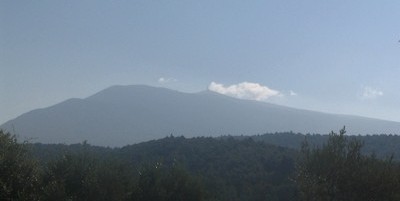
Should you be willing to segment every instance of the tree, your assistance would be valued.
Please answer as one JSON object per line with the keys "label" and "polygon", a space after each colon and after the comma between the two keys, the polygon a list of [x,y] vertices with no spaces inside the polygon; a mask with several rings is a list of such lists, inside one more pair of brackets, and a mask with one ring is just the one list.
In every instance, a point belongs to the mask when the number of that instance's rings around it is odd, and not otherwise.
{"label": "tree", "polygon": [[145,165],[140,169],[139,174],[138,184],[135,192],[133,195],[133,200],[164,201],[197,201],[204,200],[204,191],[202,186],[196,177],[190,176],[188,172],[182,167],[176,165],[172,167],[166,167],[161,163],[157,163],[153,165]]}
{"label": "tree", "polygon": [[365,156],[361,154],[362,142],[354,138],[350,139],[345,136],[345,127],[338,134],[331,132],[327,143],[320,148],[316,147],[311,148],[307,141],[304,142],[301,151],[301,157],[297,165],[297,171],[296,180],[303,200],[312,201],[312,200],[325,201],[339,201],[350,200],[354,201],[363,200],[399,200],[399,192],[395,189],[399,189],[399,183],[398,166],[393,163],[391,159],[384,161],[376,159],[374,156]]}
{"label": "tree", "polygon": [[88,145],[85,140],[82,145],[78,145],[81,150],[76,153],[65,153],[57,159],[50,162],[46,165],[46,170],[45,168],[43,178],[44,188],[44,198],[47,200],[100,200],[99,194],[98,181],[99,179],[97,174],[99,168],[98,159],[89,152],[90,145]]}
{"label": "tree", "polygon": [[40,185],[38,167],[36,161],[32,160],[28,154],[26,149],[25,144],[18,144],[16,136],[2,130],[0,130],[0,200],[38,200],[39,198]]}

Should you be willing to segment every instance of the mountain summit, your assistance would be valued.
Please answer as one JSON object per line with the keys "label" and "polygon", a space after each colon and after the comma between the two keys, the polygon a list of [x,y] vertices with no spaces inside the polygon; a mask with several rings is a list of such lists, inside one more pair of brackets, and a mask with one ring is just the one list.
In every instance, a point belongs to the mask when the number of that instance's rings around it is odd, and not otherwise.
{"label": "mountain summit", "polygon": [[272,132],[289,131],[307,133],[327,133],[331,130],[336,130],[346,124],[349,134],[378,134],[382,133],[395,134],[400,134],[400,123],[356,116],[331,114],[291,108],[263,102],[236,99],[209,91],[197,93],[184,93],[168,89],[140,85],[114,86],[101,91],[85,99],[70,99],[50,107],[31,111],[5,123],[0,127],[8,131],[14,130],[21,139],[28,139],[33,142],[52,143],[77,143],[87,139],[92,145],[121,146],[164,137],[170,135],[183,135],[187,137],[200,136],[243,135],[251,135]]}

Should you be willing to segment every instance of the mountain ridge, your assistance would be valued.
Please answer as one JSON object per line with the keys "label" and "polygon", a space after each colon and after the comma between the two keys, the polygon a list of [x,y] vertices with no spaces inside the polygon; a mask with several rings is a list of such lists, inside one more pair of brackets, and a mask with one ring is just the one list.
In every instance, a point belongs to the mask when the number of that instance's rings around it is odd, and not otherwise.
{"label": "mountain ridge", "polygon": [[154,87],[143,85],[115,85],[82,99],[72,98],[49,107],[33,110],[3,124],[0,128],[10,131],[15,129],[20,137],[31,139],[38,142],[49,143],[77,143],[87,139],[91,144],[111,146],[121,146],[161,138],[171,134],[189,137],[202,136],[243,135],[252,135],[273,132],[280,132],[291,131],[303,133],[317,133],[324,134],[346,125],[349,134],[400,134],[400,123],[396,122],[351,115],[332,114],[288,107],[265,102],[237,99],[209,91],[204,91],[196,93],[187,93],[159,87]]}

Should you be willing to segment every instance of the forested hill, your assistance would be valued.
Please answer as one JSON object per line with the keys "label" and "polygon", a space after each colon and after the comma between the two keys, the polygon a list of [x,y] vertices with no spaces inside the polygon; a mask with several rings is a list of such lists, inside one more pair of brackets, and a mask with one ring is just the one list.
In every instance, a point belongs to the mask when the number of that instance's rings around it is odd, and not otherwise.
{"label": "forested hill", "polygon": [[[332,133],[329,137],[321,136],[309,139],[326,141],[316,149],[310,140],[299,150],[270,144],[273,142],[278,144],[293,138],[305,138],[301,135],[290,133],[279,135],[254,136],[253,138],[231,137],[214,138],[208,137],[186,138],[173,136],[118,148],[92,146],[85,142],[71,145],[55,144],[18,144],[15,136],[0,131],[0,170],[4,174],[0,174],[0,200],[141,200],[158,201],[223,200],[236,201],[259,200],[282,201],[313,200],[352,200],[356,201],[373,200],[399,201],[400,197],[400,166],[389,158],[384,160],[370,156],[361,154],[362,143],[359,139],[345,137],[343,128],[339,134]],[[390,136],[377,136],[378,138],[388,140]],[[294,139],[288,146],[297,147]]]}
{"label": "forested hill", "polygon": [[[400,135],[390,135],[383,134],[379,135],[367,135],[347,136],[348,138],[360,140],[364,144],[361,150],[363,154],[369,155],[374,154],[379,158],[384,159],[389,157],[393,154],[394,160],[400,161]],[[307,139],[308,142],[314,146],[318,146],[320,147],[329,140],[329,135],[311,134],[305,134],[289,132],[284,132],[280,133],[269,133],[261,135],[255,135],[251,137],[254,141],[259,141],[278,146],[280,146],[298,150],[300,149],[303,142]],[[250,138],[247,136],[237,136],[233,138],[240,139],[245,139]]]}
{"label": "forested hill", "polygon": [[[120,148],[106,148],[87,145],[89,144],[61,145],[32,144],[30,149],[36,158],[42,159],[42,164],[55,160],[67,152],[74,155],[84,153],[102,161],[113,161],[113,166],[120,164],[121,171],[127,174],[119,176],[126,177],[137,174],[136,170],[140,170],[144,166],[157,166],[164,168],[180,167],[189,172],[195,180],[200,181],[205,197],[210,200],[297,200],[297,191],[295,185],[291,180],[294,173],[297,151],[260,142],[256,142],[250,138],[245,140],[236,140],[232,138],[218,139],[208,137],[188,138],[171,136],[166,138],[127,146]],[[163,188],[160,183],[156,188]]]}

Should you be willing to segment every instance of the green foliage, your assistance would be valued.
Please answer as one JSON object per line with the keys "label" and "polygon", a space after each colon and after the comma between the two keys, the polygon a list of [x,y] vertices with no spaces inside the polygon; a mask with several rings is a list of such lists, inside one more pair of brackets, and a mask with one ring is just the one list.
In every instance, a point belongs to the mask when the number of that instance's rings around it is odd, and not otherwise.
{"label": "green foliage", "polygon": [[49,163],[44,176],[44,181],[46,185],[45,193],[48,200],[59,200],[65,198],[69,200],[76,200],[79,198],[83,200],[86,200],[96,194],[96,193],[92,187],[96,181],[94,176],[95,170],[95,161],[85,155],[80,155],[76,156],[70,155],[64,155],[62,158],[56,161]]}
{"label": "green foliage", "polygon": [[[227,200],[231,201],[248,200],[290,201],[303,200],[355,201],[360,200],[400,200],[400,169],[397,163],[390,158],[383,160],[363,153],[363,143],[356,137],[347,137],[343,128],[339,134],[333,133],[326,137],[311,135],[306,136],[315,140],[305,141],[300,152],[295,150],[268,144],[258,138],[234,137],[211,138],[203,137],[187,139],[183,137],[169,137],[119,148],[108,148],[92,146],[86,143],[67,145],[19,144],[14,136],[0,131],[0,200],[119,200],[123,201],[138,200]],[[287,137],[290,146],[294,146],[299,137],[304,138],[304,135],[290,133],[277,140],[282,144]],[[29,153],[33,153],[39,162],[34,161]]]}
{"label": "green foliage", "polygon": [[[393,160],[400,161],[400,135],[385,134],[365,135],[353,135],[351,134],[346,137],[350,139],[356,138],[355,139],[364,142],[360,152],[364,155],[369,155],[373,154],[379,159],[384,159],[393,154]],[[311,145],[321,146],[327,143],[330,135],[312,134],[304,134],[289,132],[282,132],[280,133],[269,133],[261,135],[251,136],[254,140],[274,145],[279,146],[285,147],[293,149],[300,150],[305,137],[307,138],[307,142]],[[248,138],[244,136],[239,136],[234,138],[240,140]]]}
{"label": "green foliage", "polygon": [[391,160],[383,161],[377,159],[372,156],[366,156],[361,154],[362,142],[354,138],[346,138],[344,127],[338,134],[332,132],[329,136],[328,142],[320,148],[316,147],[311,148],[306,140],[301,149],[301,158],[298,162],[296,180],[303,200],[310,201],[314,200],[319,201],[337,201],[350,200],[354,201],[361,200],[399,200],[400,196],[397,190],[400,188],[399,181],[398,166],[393,164]]}
{"label": "green foliage", "polygon": [[204,191],[202,186],[197,178],[190,176],[184,168],[176,166],[169,168],[164,166],[160,163],[157,163],[151,166],[147,165],[140,168],[139,173],[139,178],[136,191],[133,195],[133,200],[163,201],[197,201],[204,200]]}
{"label": "green foliage", "polygon": [[84,145],[76,147],[82,150],[76,153],[65,153],[59,158],[49,162],[46,166],[43,182],[45,187],[44,194],[44,200],[95,200],[99,201],[104,200],[128,200],[128,199],[132,193],[133,184],[131,180],[131,176],[128,171],[126,166],[115,160],[100,160],[99,156],[90,151],[90,146],[85,143],[82,144]]}
{"label": "green foliage", "polygon": [[294,173],[294,167],[296,152],[291,150],[262,143],[256,142],[250,139],[240,141],[232,138],[221,139],[207,138],[203,137],[188,139],[181,137],[169,137],[161,140],[157,140],[124,147],[120,150],[123,160],[130,161],[134,163],[145,160],[154,163],[160,162],[165,166],[172,166],[176,163],[182,164],[190,173],[201,177],[201,180],[204,185],[208,200],[275,200],[296,200],[296,188],[294,183],[289,179],[290,175]]}
{"label": "green foliage", "polygon": [[38,193],[40,191],[39,186],[39,174],[37,164],[32,160],[30,158],[25,147],[25,144],[18,144],[15,136],[0,130],[0,200],[39,200]]}
{"label": "green foliage", "polygon": [[94,147],[86,144],[74,145],[50,145],[36,144],[31,147],[33,151],[39,158],[42,163],[43,173],[43,200],[166,200],[296,200],[296,187],[289,177],[294,171],[294,167],[296,152],[254,141],[250,139],[239,141],[232,138],[222,140],[202,137],[189,139],[171,136],[167,138],[114,149]]}

